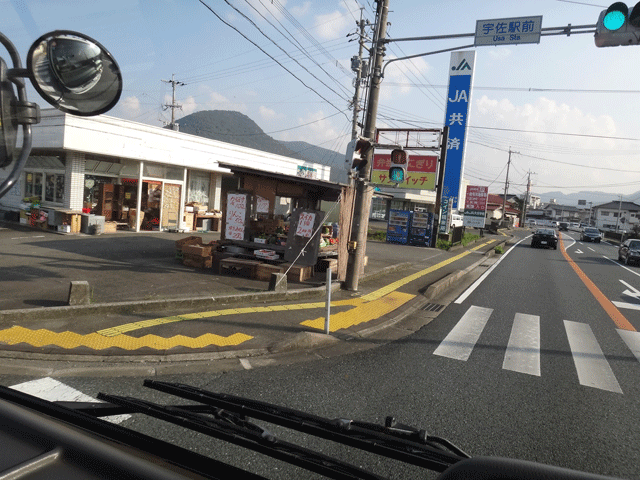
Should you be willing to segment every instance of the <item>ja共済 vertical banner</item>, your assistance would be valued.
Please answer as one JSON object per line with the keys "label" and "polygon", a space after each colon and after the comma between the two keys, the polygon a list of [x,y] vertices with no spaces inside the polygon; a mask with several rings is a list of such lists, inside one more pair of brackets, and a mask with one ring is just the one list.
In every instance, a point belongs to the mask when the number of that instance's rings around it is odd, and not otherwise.
{"label": "ja\u5171\u6e08 vertical banner", "polygon": [[469,114],[475,62],[475,51],[463,51],[459,52],[451,52],[450,71],[446,113],[445,118],[445,125],[449,126],[446,163],[443,184],[442,198],[453,197],[453,201],[449,208],[457,210],[460,193],[461,181],[464,169],[465,147],[466,134]]}

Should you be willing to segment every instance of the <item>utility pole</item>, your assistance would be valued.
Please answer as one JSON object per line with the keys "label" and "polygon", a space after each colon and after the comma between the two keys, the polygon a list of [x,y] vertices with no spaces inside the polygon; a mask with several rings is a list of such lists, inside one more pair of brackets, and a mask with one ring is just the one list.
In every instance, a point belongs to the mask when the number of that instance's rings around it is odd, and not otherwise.
{"label": "utility pole", "polygon": [[360,21],[356,23],[360,29],[358,36],[359,48],[359,52],[357,57],[353,57],[351,66],[352,70],[356,72],[355,87],[355,91],[352,103],[353,103],[352,137],[350,138],[355,139],[358,135],[358,116],[362,109],[360,107],[360,90],[362,79],[368,72],[368,62],[363,62],[362,58],[364,46],[364,41],[365,37],[364,32],[367,22],[364,21],[361,7],[361,14]]}
{"label": "utility pole", "polygon": [[617,234],[618,231],[618,226],[620,218],[621,210],[621,205],[622,195],[619,195],[619,205],[618,214],[616,218],[616,225],[615,230]]}
{"label": "utility pole", "polygon": [[169,125],[172,130],[177,130],[177,125],[175,122],[175,109],[182,109],[182,105],[176,103],[175,94],[176,86],[182,86],[187,85],[183,82],[175,81],[174,78],[175,74],[172,74],[172,80],[160,80],[165,83],[170,83],[172,86],[172,103],[163,105],[163,110],[167,110],[167,109],[171,108],[171,121]]}
{"label": "utility pole", "polygon": [[[366,167],[356,179],[356,188],[352,227],[350,241],[355,247],[350,249],[345,280],[346,289],[357,292],[360,275],[364,265],[370,205],[373,189],[370,183],[373,154],[373,149],[369,149],[366,155]],[[371,79],[364,132],[363,136],[373,141],[376,128],[376,121],[384,54],[384,41],[386,37],[387,20],[389,7],[389,0],[377,0],[377,16],[376,31],[371,58],[375,59]]]}
{"label": "utility pole", "polygon": [[531,188],[531,173],[532,173],[529,169],[528,176],[528,180],[526,193],[523,205],[522,211],[521,226],[525,226],[527,208],[530,200]]}
{"label": "utility pole", "polygon": [[[507,169],[505,181],[504,193],[503,202],[502,212],[503,214],[503,222],[506,218],[506,200],[508,188],[508,184],[509,172],[511,160],[511,155],[512,151],[509,147],[509,155]],[[518,152],[514,152],[512,153],[516,153]]]}

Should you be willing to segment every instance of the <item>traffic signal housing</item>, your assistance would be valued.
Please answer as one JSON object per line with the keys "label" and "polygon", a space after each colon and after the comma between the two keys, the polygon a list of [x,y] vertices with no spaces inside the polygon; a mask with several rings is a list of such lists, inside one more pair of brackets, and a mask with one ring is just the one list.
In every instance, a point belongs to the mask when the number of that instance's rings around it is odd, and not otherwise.
{"label": "traffic signal housing", "polygon": [[632,8],[630,13],[627,5],[622,2],[616,2],[609,6],[609,8],[601,12],[598,19],[594,40],[597,47],[636,45],[640,44],[640,1]]}
{"label": "traffic signal housing", "polygon": [[389,180],[394,183],[401,184],[406,181],[409,158],[408,152],[400,148],[398,148],[391,151],[391,164],[389,170]]}
{"label": "traffic signal housing", "polygon": [[355,170],[359,172],[363,172],[367,164],[367,154],[373,147],[373,142],[368,139],[360,137],[352,140],[348,143],[345,159],[345,165],[348,170]]}

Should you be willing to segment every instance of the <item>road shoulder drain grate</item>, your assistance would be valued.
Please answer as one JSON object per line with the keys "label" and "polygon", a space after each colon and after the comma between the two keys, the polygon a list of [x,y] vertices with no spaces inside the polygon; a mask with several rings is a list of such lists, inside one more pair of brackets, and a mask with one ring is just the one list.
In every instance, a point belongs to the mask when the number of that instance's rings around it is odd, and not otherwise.
{"label": "road shoulder drain grate", "polygon": [[434,312],[438,312],[444,308],[444,305],[431,303],[429,303],[420,308],[422,309],[421,310]]}

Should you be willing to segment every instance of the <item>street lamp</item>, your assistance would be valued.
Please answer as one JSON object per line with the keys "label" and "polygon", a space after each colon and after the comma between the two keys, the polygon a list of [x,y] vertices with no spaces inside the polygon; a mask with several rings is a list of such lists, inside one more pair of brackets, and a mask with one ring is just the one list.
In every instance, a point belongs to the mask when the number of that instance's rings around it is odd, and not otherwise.
{"label": "street lamp", "polygon": [[[27,77],[44,100],[64,112],[80,116],[94,116],[110,110],[119,100],[122,90],[122,75],[114,58],[104,47],[90,37],[74,31],[58,30],[44,35],[37,39],[30,48],[27,57],[27,68],[23,68],[17,49],[5,35],[0,32],[0,43],[8,50],[14,68],[9,68],[0,56],[0,168],[7,168],[14,164],[9,174],[0,186],[0,199],[16,184],[31,151],[32,141],[31,125],[40,123],[40,108],[36,103],[28,102],[23,78]],[[19,152],[17,146],[18,126],[22,127],[22,145]]]}

